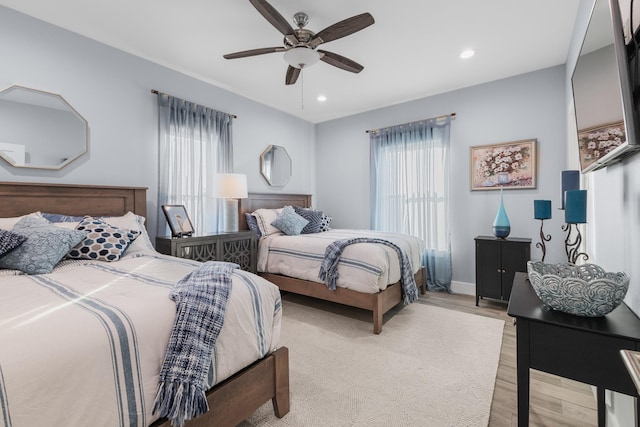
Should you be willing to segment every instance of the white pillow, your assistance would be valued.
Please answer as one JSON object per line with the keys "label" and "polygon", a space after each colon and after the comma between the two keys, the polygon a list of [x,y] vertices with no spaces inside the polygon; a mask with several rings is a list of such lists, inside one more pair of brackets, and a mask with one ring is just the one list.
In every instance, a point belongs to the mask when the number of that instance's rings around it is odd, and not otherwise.
{"label": "white pillow", "polygon": [[276,209],[266,209],[262,208],[255,210],[252,214],[255,218],[262,237],[272,234],[277,234],[275,233],[283,234],[281,230],[271,224],[278,218],[283,209],[284,208]]}
{"label": "white pillow", "polygon": [[119,228],[137,231],[141,233],[131,244],[123,256],[137,256],[146,254],[149,255],[153,255],[157,254],[147,232],[145,225],[144,227],[145,218],[141,216],[137,215],[132,212],[128,212],[127,214],[117,217],[100,217],[109,224]]}

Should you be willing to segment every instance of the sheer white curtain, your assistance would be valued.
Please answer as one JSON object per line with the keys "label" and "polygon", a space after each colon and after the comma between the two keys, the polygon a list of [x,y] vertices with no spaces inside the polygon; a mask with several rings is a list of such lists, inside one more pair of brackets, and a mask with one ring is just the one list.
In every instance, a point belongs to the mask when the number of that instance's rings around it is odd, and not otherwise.
{"label": "sheer white curtain", "polygon": [[[158,94],[159,128],[159,152],[158,207],[164,204],[175,204],[184,205],[197,234],[215,233],[219,228],[219,211],[221,207],[219,200],[213,197],[216,173],[232,172],[233,155],[231,133],[232,116],[212,109],[164,94]],[[159,214],[158,225],[158,235],[169,235],[164,215]]]}
{"label": "sheer white curtain", "polygon": [[405,233],[418,236],[425,240],[427,249],[423,257],[423,264],[426,268],[429,290],[450,290],[452,277],[449,216],[449,189],[450,115],[443,119],[430,119],[407,124],[394,126],[370,132],[371,154],[371,197],[372,205],[371,228],[375,230]]}

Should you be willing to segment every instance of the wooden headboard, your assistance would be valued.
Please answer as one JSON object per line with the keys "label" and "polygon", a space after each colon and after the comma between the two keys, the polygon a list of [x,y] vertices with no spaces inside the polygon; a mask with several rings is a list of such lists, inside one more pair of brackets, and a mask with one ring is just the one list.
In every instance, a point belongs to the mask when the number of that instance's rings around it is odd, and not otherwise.
{"label": "wooden headboard", "polygon": [[146,187],[125,187],[63,184],[29,183],[0,182],[0,217],[11,217],[23,215],[37,211],[77,216],[87,215],[96,216],[121,216],[131,211],[146,218]]}
{"label": "wooden headboard", "polygon": [[244,213],[250,212],[249,213],[261,208],[270,209],[274,209],[281,208],[286,205],[306,207],[311,207],[311,202],[312,196],[307,194],[291,194],[269,193],[249,193],[248,198],[240,200],[240,204],[239,211],[240,211],[239,226],[240,230],[248,230]]}

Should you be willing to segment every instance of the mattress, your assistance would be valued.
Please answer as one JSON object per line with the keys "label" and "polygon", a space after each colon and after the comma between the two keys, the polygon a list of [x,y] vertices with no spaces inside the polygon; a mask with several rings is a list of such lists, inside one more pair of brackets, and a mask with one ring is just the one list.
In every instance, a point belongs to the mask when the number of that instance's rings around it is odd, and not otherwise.
{"label": "mattress", "polygon": [[[157,418],[151,412],[158,385],[159,374],[175,318],[175,305],[167,295],[174,284],[201,264],[191,261],[138,250],[116,262],[80,261],[63,261],[48,275],[0,275],[0,417],[0,425],[14,427],[44,425],[85,426],[147,426]],[[282,311],[279,291],[276,286],[253,274],[236,269],[232,276],[232,286],[223,327],[213,352],[208,380],[210,386],[223,380],[276,349],[279,340]]]}
{"label": "mattress", "polygon": [[[407,255],[411,263],[414,274],[421,268],[423,254],[425,250],[424,240],[411,235],[367,230],[333,229],[325,232],[290,236],[279,233],[270,234],[260,239],[258,251],[258,272],[278,274],[314,282],[323,283],[318,275],[325,251],[328,245],[337,240],[361,237],[369,237],[387,240],[399,246]],[[401,276],[399,259],[395,249],[386,245],[367,243],[358,243],[346,247],[339,262],[337,286],[365,293],[376,293],[399,281]]]}

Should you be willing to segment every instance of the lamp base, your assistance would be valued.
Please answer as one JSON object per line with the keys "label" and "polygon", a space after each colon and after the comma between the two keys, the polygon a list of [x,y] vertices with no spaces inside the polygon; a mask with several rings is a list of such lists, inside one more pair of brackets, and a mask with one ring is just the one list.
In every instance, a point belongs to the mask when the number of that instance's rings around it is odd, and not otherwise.
{"label": "lamp base", "polygon": [[238,203],[237,199],[230,198],[226,198],[223,202],[222,223],[222,229],[219,231],[226,232],[238,232],[239,230]]}

